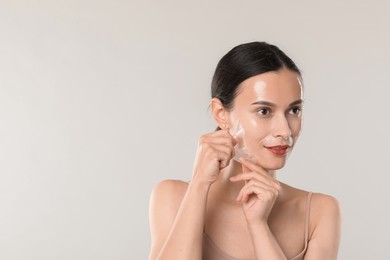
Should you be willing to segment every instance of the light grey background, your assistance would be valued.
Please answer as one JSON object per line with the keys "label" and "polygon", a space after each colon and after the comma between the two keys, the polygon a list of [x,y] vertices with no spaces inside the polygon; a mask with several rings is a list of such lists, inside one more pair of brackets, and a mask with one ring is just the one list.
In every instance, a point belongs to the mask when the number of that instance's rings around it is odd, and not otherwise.
{"label": "light grey background", "polygon": [[153,186],[162,179],[190,179],[198,136],[215,129],[208,110],[210,81],[218,60],[235,45],[245,42],[263,40],[277,45],[294,59],[303,72],[306,92],[305,121],[303,134],[280,179],[292,185],[308,190],[330,194],[338,198],[343,208],[343,233],[339,259],[390,259],[388,243],[390,213],[387,200],[390,196],[388,185],[389,139],[389,72],[390,66],[389,1],[370,1],[237,1],[229,0],[207,1],[123,1],[93,0],[44,1],[0,0],[0,260],[33,259],[147,259],[150,243],[148,220],[148,199]]}

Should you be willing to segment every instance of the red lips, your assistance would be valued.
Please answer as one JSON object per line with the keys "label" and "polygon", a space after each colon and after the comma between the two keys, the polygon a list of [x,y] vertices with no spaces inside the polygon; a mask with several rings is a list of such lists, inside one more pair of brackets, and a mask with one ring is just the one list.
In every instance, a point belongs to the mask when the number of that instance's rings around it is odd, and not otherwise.
{"label": "red lips", "polygon": [[287,154],[288,150],[289,150],[290,146],[286,145],[277,145],[279,146],[266,147],[269,151],[278,156],[285,156],[283,155]]}

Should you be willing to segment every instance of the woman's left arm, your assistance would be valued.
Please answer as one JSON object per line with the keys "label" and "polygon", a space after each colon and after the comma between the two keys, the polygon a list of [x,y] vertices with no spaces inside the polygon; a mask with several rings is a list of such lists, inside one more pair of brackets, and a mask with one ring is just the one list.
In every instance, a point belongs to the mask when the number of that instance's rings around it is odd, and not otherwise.
{"label": "woman's left arm", "polygon": [[340,241],[341,225],[341,212],[338,201],[333,197],[321,194],[317,194],[313,197],[311,215],[312,222],[312,232],[304,260],[336,260]]}
{"label": "woman's left arm", "polygon": [[[259,166],[247,160],[242,160],[244,172],[231,178],[232,182],[243,181],[246,183],[238,196],[237,200],[242,202],[248,225],[251,235],[256,254],[258,260],[265,259],[287,259],[277,241],[269,228],[267,221],[270,212],[278,195],[280,188],[279,183],[274,179],[268,175],[266,171]],[[340,241],[341,223],[341,212],[338,201],[330,196],[316,193],[312,200],[310,228],[311,232],[307,250],[305,255],[304,260],[336,260]]]}
{"label": "woman's left arm", "polygon": [[243,203],[243,207],[249,231],[250,232],[256,255],[257,260],[285,260],[287,259],[277,241],[271,231],[267,223],[269,215],[281,189],[280,183],[276,180],[263,168],[247,160],[242,160],[241,162],[243,166],[243,173],[230,178],[232,182],[245,181],[245,184],[238,195],[237,200]]}
{"label": "woman's left arm", "polygon": [[287,259],[282,250],[271,231],[267,223],[263,223],[265,224],[248,226],[251,234],[253,244],[256,252],[256,256],[258,260],[262,259],[273,260],[287,260]]}

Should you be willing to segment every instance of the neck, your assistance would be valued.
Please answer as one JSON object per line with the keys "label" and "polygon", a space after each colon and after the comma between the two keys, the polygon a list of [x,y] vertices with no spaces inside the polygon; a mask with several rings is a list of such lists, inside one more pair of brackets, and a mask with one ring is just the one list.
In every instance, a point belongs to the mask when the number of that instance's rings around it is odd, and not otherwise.
{"label": "neck", "polygon": [[[223,193],[231,199],[235,200],[239,192],[242,188],[244,184],[243,182],[234,182],[234,183],[230,181],[230,177],[243,173],[243,169],[242,164],[234,160],[231,160],[230,164],[225,168],[222,170],[218,179],[215,186],[217,186],[221,189],[223,189]],[[268,170],[264,169],[268,174],[274,178],[276,178],[276,171],[274,170]]]}
{"label": "neck", "polygon": [[[219,179],[224,179],[229,180],[230,177],[243,173],[243,165],[235,160],[231,160],[229,165],[221,171],[221,178]],[[263,169],[264,171],[271,176],[271,177],[276,178],[276,171],[274,170]]]}

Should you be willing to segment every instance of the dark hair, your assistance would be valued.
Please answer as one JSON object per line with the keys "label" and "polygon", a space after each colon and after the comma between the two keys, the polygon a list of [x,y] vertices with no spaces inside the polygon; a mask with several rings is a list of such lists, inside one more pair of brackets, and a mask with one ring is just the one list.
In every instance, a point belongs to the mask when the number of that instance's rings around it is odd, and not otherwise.
{"label": "dark hair", "polygon": [[283,52],[276,46],[263,42],[252,42],[239,45],[235,47],[222,57],[217,66],[212,80],[211,91],[211,97],[220,99],[224,107],[228,109],[232,109],[234,99],[237,94],[239,84],[251,77],[256,75],[271,71],[277,71],[283,68],[286,68],[295,72],[301,75],[300,71],[294,62]]}

